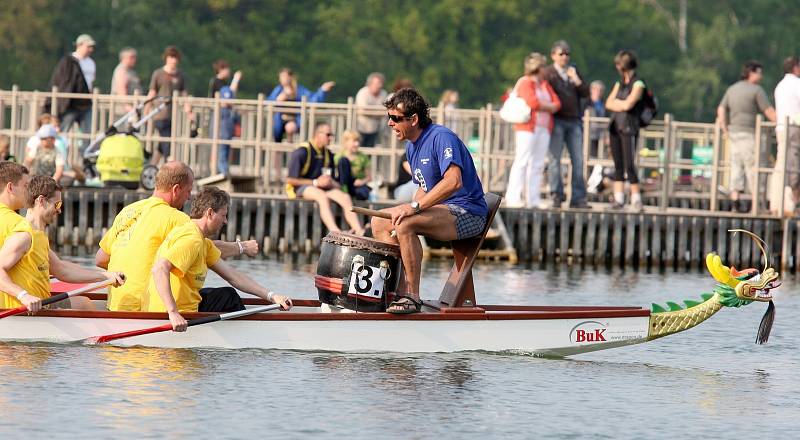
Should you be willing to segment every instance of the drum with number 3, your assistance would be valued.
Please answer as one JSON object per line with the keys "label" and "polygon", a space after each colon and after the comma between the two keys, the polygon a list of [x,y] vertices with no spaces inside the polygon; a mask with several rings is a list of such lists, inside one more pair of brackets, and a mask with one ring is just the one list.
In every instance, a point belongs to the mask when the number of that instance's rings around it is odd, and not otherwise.
{"label": "drum with number 3", "polygon": [[387,307],[389,295],[396,291],[401,271],[400,247],[394,244],[378,241],[373,239],[340,232],[330,232],[323,240],[315,279],[320,301],[331,306],[362,312],[383,312]]}

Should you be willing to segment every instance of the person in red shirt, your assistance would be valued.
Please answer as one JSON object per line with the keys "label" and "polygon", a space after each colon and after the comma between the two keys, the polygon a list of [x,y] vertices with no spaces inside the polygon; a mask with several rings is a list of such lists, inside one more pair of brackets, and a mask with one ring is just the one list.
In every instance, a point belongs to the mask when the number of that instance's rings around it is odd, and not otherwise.
{"label": "person in red shirt", "polygon": [[[526,57],[524,63],[524,75],[517,81],[514,90],[519,97],[525,100],[531,110],[530,121],[514,125],[516,143],[515,158],[510,171],[506,195],[506,204],[510,207],[539,207],[541,192],[541,181],[546,157],[549,149],[550,137],[553,127],[553,114],[561,108],[561,102],[551,86],[543,77],[542,72],[547,60],[542,54],[534,52]],[[525,193],[525,201],[523,204],[523,193]]]}

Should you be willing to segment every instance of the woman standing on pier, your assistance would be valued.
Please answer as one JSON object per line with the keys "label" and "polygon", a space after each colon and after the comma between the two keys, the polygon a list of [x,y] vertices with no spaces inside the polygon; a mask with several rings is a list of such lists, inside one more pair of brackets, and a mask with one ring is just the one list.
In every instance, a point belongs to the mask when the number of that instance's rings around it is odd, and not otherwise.
{"label": "woman standing on pier", "polygon": [[624,184],[627,174],[627,179],[630,184],[631,196],[631,204],[634,211],[641,212],[643,208],[637,171],[635,163],[637,141],[640,127],[640,116],[644,107],[643,97],[646,87],[644,81],[637,77],[635,71],[638,63],[635,55],[632,51],[622,50],[614,57],[615,66],[621,77],[620,81],[616,82],[606,101],[606,109],[612,112],[609,129],[610,133],[610,145],[615,169],[613,189],[614,199],[609,209],[616,210],[624,210]]}
{"label": "woman standing on pier", "polygon": [[[532,111],[528,122],[514,124],[516,146],[515,157],[509,175],[509,181],[506,194],[506,204],[510,207],[519,207],[538,208],[540,203],[541,180],[553,125],[552,114],[558,111],[561,106],[560,100],[549,83],[542,77],[542,70],[546,64],[546,59],[542,54],[534,52],[527,56],[524,62],[524,75],[517,82],[514,88],[514,93],[525,101]],[[526,203],[522,201],[523,193],[526,193]]]}

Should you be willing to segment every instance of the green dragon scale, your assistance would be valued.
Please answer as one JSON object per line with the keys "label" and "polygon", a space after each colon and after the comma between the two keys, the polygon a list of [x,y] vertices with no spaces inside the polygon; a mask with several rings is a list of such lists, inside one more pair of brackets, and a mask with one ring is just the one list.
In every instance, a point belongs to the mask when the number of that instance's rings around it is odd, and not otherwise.
{"label": "green dragon scale", "polygon": [[713,252],[706,256],[706,267],[711,274],[718,283],[713,294],[702,294],[702,302],[688,300],[684,301],[685,307],[673,302],[667,303],[667,308],[653,303],[649,323],[648,340],[653,340],[689,329],[708,319],[724,307],[740,307],[755,302],[768,302],[772,300],[771,290],[779,286],[779,273],[771,268],[767,268],[761,273],[756,269],[746,269],[738,272],[734,267],[729,268],[723,265],[719,256]]}

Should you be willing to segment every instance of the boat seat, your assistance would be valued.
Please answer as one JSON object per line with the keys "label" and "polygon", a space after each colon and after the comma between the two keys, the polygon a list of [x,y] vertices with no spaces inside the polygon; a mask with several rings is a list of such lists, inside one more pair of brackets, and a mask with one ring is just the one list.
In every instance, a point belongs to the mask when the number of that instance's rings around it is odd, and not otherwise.
{"label": "boat seat", "polygon": [[451,244],[455,261],[439,298],[438,303],[434,301],[427,301],[426,305],[435,309],[462,307],[474,307],[476,303],[472,274],[472,268],[479,251],[492,224],[503,197],[493,193],[486,193],[485,198],[488,208],[487,221],[481,234],[470,238],[452,241]]}

